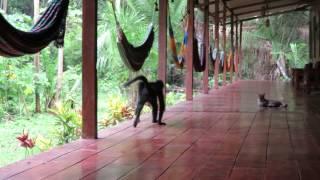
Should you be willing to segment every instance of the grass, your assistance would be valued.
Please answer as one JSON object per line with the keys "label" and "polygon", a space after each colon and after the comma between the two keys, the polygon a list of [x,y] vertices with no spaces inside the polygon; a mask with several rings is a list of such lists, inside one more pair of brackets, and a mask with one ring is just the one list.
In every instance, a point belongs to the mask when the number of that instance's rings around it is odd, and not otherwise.
{"label": "grass", "polygon": [[[51,132],[55,122],[55,117],[49,114],[38,114],[26,119],[25,117],[18,117],[13,121],[4,122],[0,123],[0,134],[3,136],[0,136],[0,167],[4,166],[16,161],[24,159],[27,156],[26,151],[23,147],[20,147],[19,143],[16,137],[20,135],[24,130],[29,132],[29,137],[34,138],[38,137],[38,140],[45,138],[46,139],[53,139],[53,136]],[[33,155],[37,154],[41,152],[38,145],[31,150],[29,155]]]}

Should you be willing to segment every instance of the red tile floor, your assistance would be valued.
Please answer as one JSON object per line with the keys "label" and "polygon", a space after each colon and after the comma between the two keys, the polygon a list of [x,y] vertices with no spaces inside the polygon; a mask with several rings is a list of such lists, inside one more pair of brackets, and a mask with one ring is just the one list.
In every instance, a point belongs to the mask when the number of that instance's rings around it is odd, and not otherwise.
{"label": "red tile floor", "polygon": [[[80,140],[8,166],[0,169],[0,179],[89,179],[148,179],[211,179],[215,180],[226,179],[238,180],[265,179],[293,180],[297,179],[310,180],[320,180],[320,112],[317,110],[320,104],[320,95],[316,93],[309,95],[294,91],[289,84],[273,82],[245,81],[240,81],[217,90],[212,90],[209,95],[199,95],[191,102],[183,102],[167,109],[164,119],[168,126],[162,127],[151,123],[150,116],[146,115],[137,128],[133,128],[131,121],[100,132],[98,140]],[[285,100],[289,105],[288,109],[258,109],[256,100],[257,94],[264,92],[270,97]]]}

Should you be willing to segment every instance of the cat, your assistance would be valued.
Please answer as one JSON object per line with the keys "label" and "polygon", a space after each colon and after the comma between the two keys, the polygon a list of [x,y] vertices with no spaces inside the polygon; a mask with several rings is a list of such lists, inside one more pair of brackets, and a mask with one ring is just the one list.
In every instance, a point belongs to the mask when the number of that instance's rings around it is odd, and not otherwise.
{"label": "cat", "polygon": [[278,108],[281,107],[287,108],[288,105],[280,101],[276,100],[270,100],[265,98],[265,94],[258,94],[258,98],[257,101],[259,106],[262,107]]}

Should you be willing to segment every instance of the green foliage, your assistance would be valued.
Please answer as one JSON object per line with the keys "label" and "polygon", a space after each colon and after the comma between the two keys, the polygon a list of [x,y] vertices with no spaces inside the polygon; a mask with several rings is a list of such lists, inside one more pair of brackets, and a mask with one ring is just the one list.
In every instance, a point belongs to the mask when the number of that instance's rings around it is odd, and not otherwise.
{"label": "green foliage", "polygon": [[166,106],[170,106],[182,101],[185,100],[185,93],[174,92],[170,92],[166,94]]}
{"label": "green foliage", "polygon": [[291,43],[290,46],[291,51],[290,51],[287,53],[285,55],[288,60],[290,67],[297,68],[304,68],[305,63],[306,64],[308,56],[308,48],[306,44],[307,43]]}
{"label": "green foliage", "polygon": [[33,89],[31,85],[33,80],[30,76],[30,73],[27,71],[32,71],[32,66],[27,61],[23,61],[23,59],[19,60],[12,60],[8,61],[0,58],[0,71],[2,75],[0,77],[0,104],[5,111],[11,115],[16,114],[28,114],[29,112],[28,108],[25,103],[29,100],[28,96],[33,93]]}
{"label": "green foliage", "polygon": [[63,144],[79,138],[81,134],[81,128],[82,118],[80,112],[73,109],[73,103],[75,103],[71,100],[61,103],[56,103],[54,109],[50,109],[50,110],[57,118],[57,120],[55,126],[54,133],[57,138],[58,142],[58,144]]}
{"label": "green foliage", "polygon": [[123,97],[119,96],[115,96],[113,95],[108,98],[107,107],[108,110],[106,116],[100,123],[103,126],[112,126],[117,124],[122,121],[129,118],[129,119],[133,117],[133,109],[128,106],[126,101]]}
{"label": "green foliage", "polygon": [[262,60],[258,57],[251,49],[258,49],[256,48],[265,49],[271,48],[272,59],[273,63],[275,63],[284,57],[287,63],[288,67],[302,67],[309,61],[308,46],[308,40],[304,38],[303,32],[300,30],[308,28],[309,19],[308,12],[296,12],[292,13],[283,14],[278,16],[273,16],[269,17],[270,22],[270,26],[268,28],[265,24],[266,19],[260,19],[248,22],[245,22],[244,26],[251,29],[248,31],[244,31],[243,36],[243,52],[244,58],[242,66],[241,74],[244,79],[250,79],[254,78],[254,71],[258,69],[255,68],[255,64]]}

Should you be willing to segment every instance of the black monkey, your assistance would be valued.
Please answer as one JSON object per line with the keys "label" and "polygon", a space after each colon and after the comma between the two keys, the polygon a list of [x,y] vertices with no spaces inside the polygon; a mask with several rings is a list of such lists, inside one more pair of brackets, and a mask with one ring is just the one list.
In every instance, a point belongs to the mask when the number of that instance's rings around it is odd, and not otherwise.
{"label": "black monkey", "polygon": [[[164,94],[163,93],[164,84],[162,80],[158,80],[154,82],[148,82],[148,80],[143,76],[137,76],[137,77],[129,81],[124,84],[124,87],[128,87],[128,86],[136,81],[141,81],[138,85],[138,97],[137,106],[135,112],[136,117],[135,118],[133,126],[136,127],[137,125],[140,121],[140,114],[143,107],[146,102],[150,103],[152,107],[153,123],[157,123],[160,125],[166,125],[165,123],[161,122],[163,114],[165,110]],[[159,102],[159,118],[157,121],[158,113],[158,100]]]}

